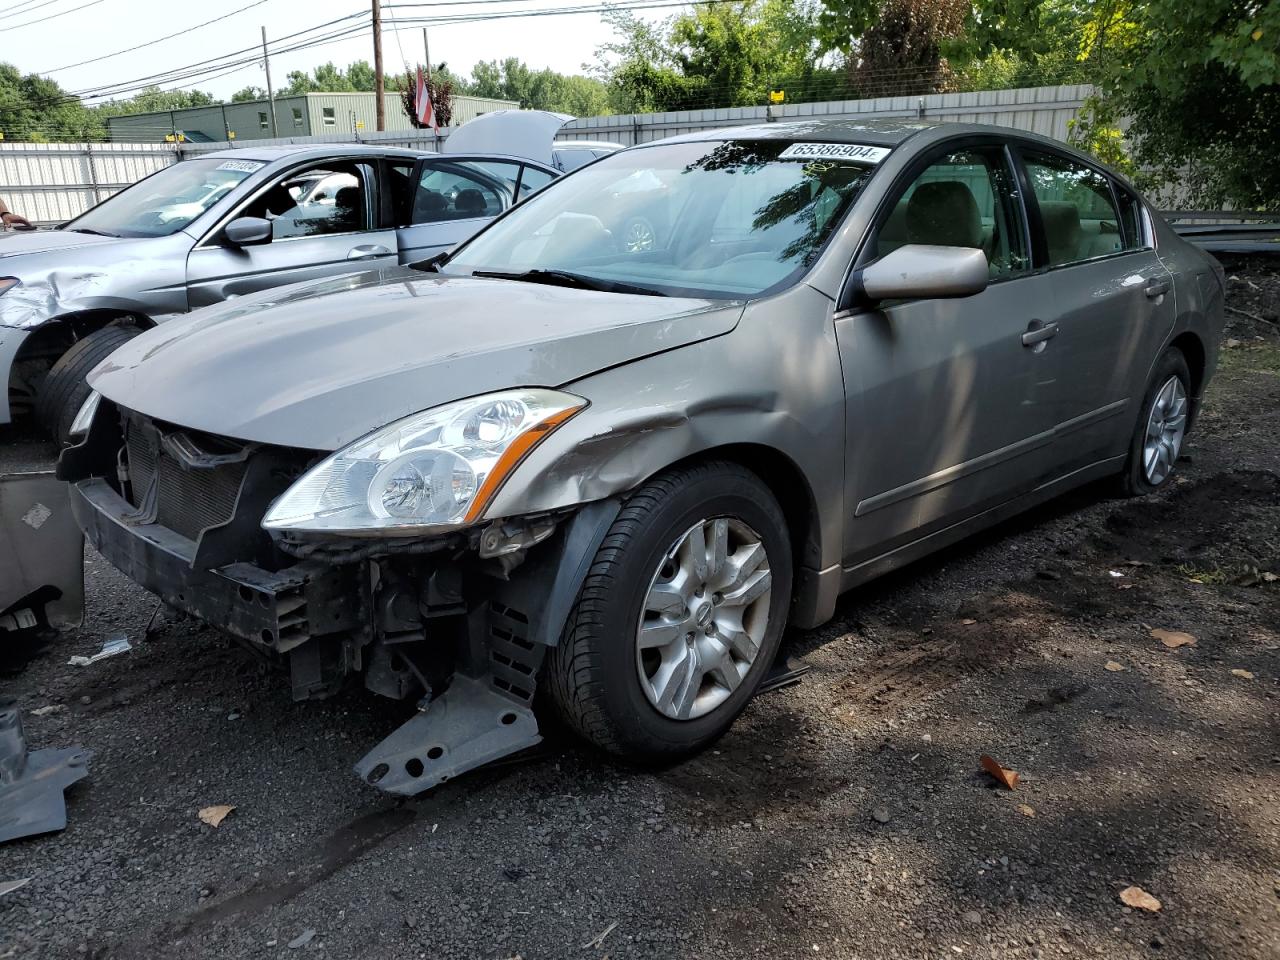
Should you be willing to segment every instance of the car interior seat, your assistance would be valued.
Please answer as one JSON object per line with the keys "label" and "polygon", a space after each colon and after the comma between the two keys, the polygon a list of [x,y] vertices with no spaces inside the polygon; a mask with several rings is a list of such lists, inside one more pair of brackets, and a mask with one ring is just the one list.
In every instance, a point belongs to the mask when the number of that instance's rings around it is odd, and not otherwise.
{"label": "car interior seat", "polygon": [[360,186],[347,186],[338,190],[335,195],[333,223],[337,231],[355,231],[361,229],[362,198]]}
{"label": "car interior seat", "polygon": [[1044,238],[1048,243],[1048,260],[1052,265],[1063,264],[1103,256],[1120,250],[1120,234],[1111,229],[1103,233],[1101,220],[1096,230],[1085,230],[1080,220],[1080,210],[1070,200],[1041,200],[1041,219],[1044,224]]}
{"label": "car interior seat", "polygon": [[444,219],[447,212],[448,203],[445,197],[438,191],[427,189],[420,189],[416,191],[412,214],[412,222],[417,223],[430,222]]}
{"label": "car interior seat", "polygon": [[459,191],[454,200],[455,211],[461,216],[472,217],[483,216],[486,212],[486,205],[484,197],[480,190],[472,188],[468,188]]}
{"label": "car interior seat", "polygon": [[918,184],[910,198],[905,212],[905,226],[909,243],[980,248],[984,249],[984,231],[977,202],[968,186],[961,181],[929,181]]}

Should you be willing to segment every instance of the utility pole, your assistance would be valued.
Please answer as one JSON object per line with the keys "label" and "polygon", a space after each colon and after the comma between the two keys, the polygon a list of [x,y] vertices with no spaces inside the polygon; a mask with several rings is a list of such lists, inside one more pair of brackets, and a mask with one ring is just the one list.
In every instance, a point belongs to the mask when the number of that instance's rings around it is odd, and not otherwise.
{"label": "utility pole", "polygon": [[273,138],[278,138],[278,133],[274,95],[270,70],[266,31],[265,26],[261,27],[265,71],[270,115],[270,127]]}
{"label": "utility pole", "polygon": [[429,54],[429,50],[427,29],[424,25],[422,32],[423,32],[424,48],[424,54],[427,78],[429,78],[431,70],[431,62]]}
{"label": "utility pole", "polygon": [[382,22],[380,0],[372,0],[372,17],[374,60],[375,79],[376,119],[376,131],[385,131],[385,118],[384,77],[381,38],[381,26]]}

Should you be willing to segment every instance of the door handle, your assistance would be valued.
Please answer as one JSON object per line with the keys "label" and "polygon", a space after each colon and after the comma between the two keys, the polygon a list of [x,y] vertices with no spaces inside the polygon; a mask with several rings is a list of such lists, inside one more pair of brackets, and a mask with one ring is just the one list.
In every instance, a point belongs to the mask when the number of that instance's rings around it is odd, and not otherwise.
{"label": "door handle", "polygon": [[1045,324],[1038,320],[1033,320],[1026,331],[1021,336],[1021,341],[1024,346],[1033,347],[1042,344],[1058,334],[1058,325],[1055,321]]}
{"label": "door handle", "polygon": [[387,248],[380,245],[362,245],[352,248],[347,254],[346,259],[351,260],[364,259],[373,257],[389,255],[392,252]]}
{"label": "door handle", "polygon": [[1167,293],[1171,287],[1170,281],[1166,280],[1152,282],[1146,287],[1144,291],[1147,297],[1154,299]]}

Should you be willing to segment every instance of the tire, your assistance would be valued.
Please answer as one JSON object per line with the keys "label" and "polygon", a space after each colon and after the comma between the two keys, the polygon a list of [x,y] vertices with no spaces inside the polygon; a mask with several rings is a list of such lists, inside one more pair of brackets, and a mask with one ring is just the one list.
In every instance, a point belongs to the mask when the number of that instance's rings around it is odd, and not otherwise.
{"label": "tire", "polygon": [[[1161,356],[1145,392],[1123,471],[1120,477],[1120,491],[1122,496],[1133,497],[1146,495],[1168,486],[1173,476],[1177,458],[1181,451],[1190,412],[1191,378],[1185,357],[1178,348],[1171,347]],[[1167,471],[1153,476],[1148,467],[1147,448],[1148,430],[1152,423],[1152,413],[1169,383],[1175,379],[1179,382],[1182,397],[1181,410],[1181,432],[1173,445],[1173,453],[1167,456]],[[1166,423],[1174,422],[1174,418],[1169,418]]]}
{"label": "tire", "polygon": [[[601,544],[572,610],[558,646],[551,651],[545,674],[551,702],[566,726],[599,749],[636,762],[668,762],[700,750],[721,736],[745,707],[772,664],[782,637],[791,600],[792,550],[785,518],[770,490],[757,476],[735,463],[711,462],[669,471],[647,483],[629,498]],[[726,530],[727,555],[720,563],[720,573],[705,576],[705,587],[683,607],[683,626],[647,619],[643,623],[681,634],[676,646],[639,651],[639,631],[650,590],[677,586],[662,579],[677,561],[670,550],[687,539],[701,523],[705,534]],[[695,647],[719,652],[704,677],[700,676],[689,719],[665,715],[653,699],[656,683],[644,680],[642,674],[671,651],[687,652],[693,677],[698,669]],[[759,639],[753,659],[737,655],[749,630]],[[765,573],[770,584],[762,606],[758,598],[743,606]],[[735,689],[719,681],[729,668],[743,671]],[[743,630],[717,626],[725,615],[736,617]],[[768,571],[745,560],[761,556],[752,543],[761,545]],[[746,573],[731,583],[739,569]]]}
{"label": "tire", "polygon": [[36,403],[36,418],[60,444],[67,445],[71,424],[91,391],[85,378],[96,366],[117,348],[140,333],[138,328],[125,325],[110,325],[93,332],[80,339],[53,364],[40,389]]}

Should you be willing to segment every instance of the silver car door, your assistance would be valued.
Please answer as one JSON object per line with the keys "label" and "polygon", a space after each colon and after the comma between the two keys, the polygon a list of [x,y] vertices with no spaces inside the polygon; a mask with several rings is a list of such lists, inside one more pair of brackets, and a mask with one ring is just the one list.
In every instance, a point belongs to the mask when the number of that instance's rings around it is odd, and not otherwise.
{"label": "silver car door", "polygon": [[402,263],[412,262],[448,249],[467,239],[514,202],[520,174],[520,164],[516,162],[455,157],[447,155],[420,160],[415,173],[411,207],[408,211],[408,222],[397,230],[399,257]]}
{"label": "silver car door", "polygon": [[[396,261],[395,229],[379,227],[382,217],[379,207],[376,165],[366,162],[331,160],[295,168],[262,188],[221,222],[193,248],[187,259],[188,297],[192,308],[284,284],[367,269]],[[269,242],[246,246],[235,246],[224,237],[225,224],[242,217],[257,217],[271,221],[272,233]]]}
{"label": "silver car door", "polygon": [[846,382],[847,567],[855,567],[1032,489],[1046,471],[1054,421],[1044,401],[1054,386],[1045,366],[1042,343],[1024,341],[1029,323],[1049,298],[1052,279],[1030,273],[1023,213],[1008,152],[1000,142],[985,138],[947,146],[922,159],[880,210],[859,261],[862,265],[908,242],[983,248],[990,264],[990,284],[983,293],[965,298],[889,302],[836,315],[836,334]]}
{"label": "silver car door", "polygon": [[1051,277],[1054,316],[1043,318],[1056,324],[1057,334],[1047,348],[1055,367],[1056,472],[1066,474],[1108,459],[1124,457],[1150,367],[1176,321],[1172,277],[1158,258],[1152,244],[1150,228],[1136,198],[1104,174],[1081,161],[1039,146],[1025,145],[1016,150],[1023,165],[1037,266]]}

